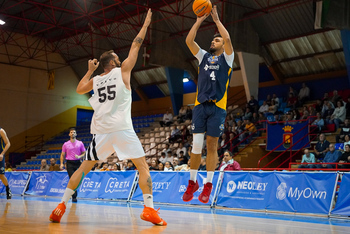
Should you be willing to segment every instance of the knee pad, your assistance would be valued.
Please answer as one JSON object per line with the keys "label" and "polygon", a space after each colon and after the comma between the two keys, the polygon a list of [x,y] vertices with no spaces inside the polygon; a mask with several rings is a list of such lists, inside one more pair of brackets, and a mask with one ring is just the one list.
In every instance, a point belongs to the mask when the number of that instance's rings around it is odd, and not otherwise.
{"label": "knee pad", "polygon": [[194,134],[193,137],[193,142],[192,153],[195,154],[201,154],[202,152],[203,145],[204,139],[204,134],[202,133],[198,133],[200,134]]}

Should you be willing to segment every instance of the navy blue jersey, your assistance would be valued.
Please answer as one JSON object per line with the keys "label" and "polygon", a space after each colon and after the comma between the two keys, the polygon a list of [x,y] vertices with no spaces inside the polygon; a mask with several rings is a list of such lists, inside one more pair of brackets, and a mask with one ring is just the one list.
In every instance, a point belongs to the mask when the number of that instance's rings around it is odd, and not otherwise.
{"label": "navy blue jersey", "polygon": [[232,66],[234,54],[230,55],[227,55],[224,53],[218,56],[214,56],[204,50],[200,49],[200,50],[196,56],[199,61],[199,70],[197,92],[196,97],[195,106],[208,101],[214,102],[219,108],[226,110],[227,98],[227,92],[230,81],[232,70]]}
{"label": "navy blue jersey", "polygon": [[[5,147],[6,146],[4,141],[1,136],[0,134],[0,153],[2,153]],[[1,131],[1,126],[0,129]]]}

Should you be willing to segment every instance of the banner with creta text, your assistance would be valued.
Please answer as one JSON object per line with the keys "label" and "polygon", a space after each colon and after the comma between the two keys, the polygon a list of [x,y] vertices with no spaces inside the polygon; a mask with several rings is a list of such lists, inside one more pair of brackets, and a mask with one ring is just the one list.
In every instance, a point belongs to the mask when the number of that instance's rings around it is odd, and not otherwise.
{"label": "banner with creta text", "polygon": [[267,150],[284,151],[292,146],[292,150],[297,150],[310,147],[309,138],[309,130],[308,121],[299,122],[293,121],[288,122],[267,122],[267,137],[266,148]]}

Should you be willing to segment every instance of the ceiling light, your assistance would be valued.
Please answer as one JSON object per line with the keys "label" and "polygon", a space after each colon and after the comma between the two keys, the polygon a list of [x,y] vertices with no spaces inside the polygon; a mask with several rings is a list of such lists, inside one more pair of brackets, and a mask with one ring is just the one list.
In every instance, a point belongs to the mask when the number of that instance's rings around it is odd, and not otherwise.
{"label": "ceiling light", "polygon": [[6,22],[0,19],[0,25],[4,25],[5,23]]}
{"label": "ceiling light", "polygon": [[183,82],[185,83],[190,81],[189,80],[188,78],[183,78]]}

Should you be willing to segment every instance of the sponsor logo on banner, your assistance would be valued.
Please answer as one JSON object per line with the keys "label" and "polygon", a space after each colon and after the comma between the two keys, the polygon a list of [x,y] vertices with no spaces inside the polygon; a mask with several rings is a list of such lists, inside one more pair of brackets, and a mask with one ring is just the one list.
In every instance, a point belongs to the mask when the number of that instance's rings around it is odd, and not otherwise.
{"label": "sponsor logo on banner", "polygon": [[[184,193],[186,191],[187,187],[187,185],[180,185],[179,190],[180,193]],[[203,191],[204,186],[200,186],[197,191],[200,193]]]}
{"label": "sponsor logo on banner", "polygon": [[12,188],[16,188],[14,187],[20,188],[25,186],[27,182],[27,180],[18,180],[10,179],[8,183],[9,183],[9,187]]}
{"label": "sponsor logo on banner", "polygon": [[[300,198],[309,199],[323,199],[325,200],[327,196],[327,192],[326,191],[322,191],[312,190],[312,189],[308,187],[304,189],[299,189],[297,186],[296,188],[290,187],[291,188],[287,189],[287,184],[283,182],[277,187],[276,198],[280,200],[284,200],[287,197],[292,198],[296,198],[296,200],[299,200]],[[287,192],[288,190],[288,194]]]}
{"label": "sponsor logo on banner", "polygon": [[233,181],[229,181],[227,185],[227,192],[230,193],[234,192],[236,188],[237,187],[235,182]]}
{"label": "sponsor logo on banner", "polygon": [[109,179],[105,188],[105,192],[108,193],[119,192],[123,192],[127,191],[130,186],[130,181],[125,181],[119,182],[117,178],[109,178]]}
{"label": "sponsor logo on banner", "polygon": [[92,191],[96,191],[100,188],[101,184],[101,182],[97,181],[93,181],[89,178],[84,178],[84,179],[80,187],[79,191],[82,192]]}
{"label": "sponsor logo on banner", "polygon": [[258,183],[251,181],[238,181],[237,184],[233,181],[229,181],[227,185],[227,192],[231,193],[235,191],[236,189],[238,190],[242,190],[259,191],[265,191],[268,184],[269,183]]}
{"label": "sponsor logo on banner", "polygon": [[43,176],[40,176],[36,178],[37,182],[35,188],[37,190],[42,190],[46,188],[46,185],[48,181],[46,178],[46,175],[41,175]]}
{"label": "sponsor logo on banner", "polygon": [[165,190],[169,189],[169,187],[171,183],[172,182],[154,182],[152,183],[153,187],[152,185],[153,192],[163,192],[161,191]]}
{"label": "sponsor logo on banner", "polygon": [[61,183],[61,186],[65,188],[66,188],[69,181],[69,177],[67,174],[66,178],[65,176]]}

